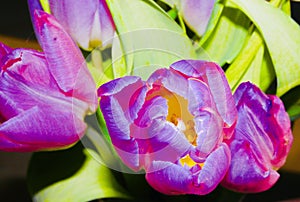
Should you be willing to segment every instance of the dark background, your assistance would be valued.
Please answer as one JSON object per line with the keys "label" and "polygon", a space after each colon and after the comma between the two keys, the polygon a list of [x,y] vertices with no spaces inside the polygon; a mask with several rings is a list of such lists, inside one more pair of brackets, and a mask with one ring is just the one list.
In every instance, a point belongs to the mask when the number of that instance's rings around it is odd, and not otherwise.
{"label": "dark background", "polygon": [[7,35],[25,39],[34,39],[34,35],[27,7],[27,1],[25,0],[11,0],[7,1],[2,1],[0,5],[0,34],[3,35]]}
{"label": "dark background", "polygon": [[[26,172],[31,153],[10,153],[0,152],[0,201],[13,202],[22,202],[31,201],[27,191],[26,182],[25,180]],[[27,1],[21,0],[10,0],[8,1],[2,1],[0,8],[0,35],[9,36],[23,39],[26,43],[35,40],[34,34],[31,23],[27,7]],[[280,201],[292,198],[298,198],[300,202],[300,175],[282,171],[280,181],[270,190],[264,193],[248,195],[244,198],[244,201]],[[292,2],[292,17],[300,24],[300,3]]]}
{"label": "dark background", "polygon": [[[7,202],[28,202],[32,200],[28,193],[25,179],[27,168],[30,159],[31,153],[6,153],[0,151],[0,201]],[[34,34],[31,23],[30,18],[27,7],[27,0],[9,0],[7,1],[1,1],[0,8],[0,36],[7,36],[19,38],[23,40],[12,39],[8,41],[1,41],[9,45],[15,47],[21,42],[28,46],[29,42],[35,40]]]}

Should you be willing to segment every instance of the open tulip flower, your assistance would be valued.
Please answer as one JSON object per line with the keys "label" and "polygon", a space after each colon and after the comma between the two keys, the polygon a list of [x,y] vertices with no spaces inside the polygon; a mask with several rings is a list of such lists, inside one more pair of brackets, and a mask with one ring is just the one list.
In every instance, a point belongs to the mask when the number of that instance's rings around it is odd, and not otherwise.
{"label": "open tulip flower", "polygon": [[136,76],[129,76],[115,80],[101,86],[98,91],[100,98],[100,106],[105,118],[109,133],[116,150],[126,165],[135,170],[146,169],[146,180],[157,190],[166,194],[197,194],[202,195],[211,192],[223,178],[230,164],[230,151],[227,145],[223,143],[224,138],[230,138],[237,119],[237,113],[232,95],[223,71],[219,66],[212,62],[183,60],[171,65],[170,69],[160,69],[154,72],[146,83]]}
{"label": "open tulip flower", "polygon": [[[51,12],[67,31],[79,45],[81,47],[86,50],[90,50],[99,46],[105,47],[111,44],[113,36],[114,36],[115,28],[111,15],[105,0],[58,0],[49,0],[49,4]],[[31,6],[39,0],[29,0],[29,6]]]}
{"label": "open tulip flower", "polygon": [[279,176],[273,169],[278,169],[284,162],[291,144],[292,139],[289,120],[282,104],[277,97],[264,95],[259,89],[249,83],[244,84],[238,89],[233,97],[222,69],[216,63],[196,60],[182,60],[171,65],[169,69],[160,69],[155,71],[147,81],[142,81],[139,77],[129,76],[117,79],[103,85],[97,90],[100,97],[100,107],[102,111],[114,146],[122,160],[127,166],[136,171],[146,169],[146,179],[153,188],[165,194],[175,195],[180,194],[192,194],[203,195],[213,191],[222,180],[225,186],[234,190],[256,192],[273,185]]}
{"label": "open tulip flower", "polygon": [[63,29],[61,25],[50,15],[42,11],[36,10],[33,13],[34,25],[37,37],[44,52],[39,52],[34,50],[18,48],[14,49],[8,47],[0,43],[0,120],[0,150],[7,151],[27,151],[50,150],[58,149],[67,147],[78,141],[83,135],[85,131],[86,125],[83,120],[84,116],[89,112],[94,112],[97,106],[96,88],[93,80],[85,65],[85,61],[79,49],[68,34]]}

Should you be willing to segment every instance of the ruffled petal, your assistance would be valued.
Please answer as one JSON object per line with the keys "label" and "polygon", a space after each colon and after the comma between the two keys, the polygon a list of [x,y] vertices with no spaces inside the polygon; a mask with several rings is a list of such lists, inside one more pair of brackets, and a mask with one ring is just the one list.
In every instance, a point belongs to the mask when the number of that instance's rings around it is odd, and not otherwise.
{"label": "ruffled petal", "polygon": [[190,150],[192,146],[187,140],[182,132],[176,127],[172,124],[166,121],[157,119],[152,122],[151,126],[147,129],[147,133],[144,133],[144,137],[137,140],[140,148],[139,152],[141,154],[140,158],[143,166],[147,169],[152,161],[166,161],[175,163],[177,161],[183,156],[185,156]]}
{"label": "ruffled petal", "polygon": [[293,137],[291,131],[289,118],[284,108],[283,104],[278,97],[265,95],[259,88],[249,82],[241,84],[236,91],[234,97],[236,101],[239,116],[234,137],[229,143],[232,154],[232,163],[229,171],[224,180],[224,186],[237,191],[246,192],[260,192],[269,188],[275,183],[279,176],[276,170],[284,164],[292,143]]}
{"label": "ruffled petal", "polygon": [[123,110],[121,106],[118,101],[112,96],[101,97],[100,103],[100,107],[104,116],[106,122],[107,128],[114,146],[119,155],[125,164],[134,170],[139,170],[141,166],[140,166],[138,149],[138,145],[135,139],[130,136],[130,126],[131,122],[126,118]]}
{"label": "ruffled petal", "polygon": [[237,92],[237,96],[242,90],[243,96],[236,99],[237,107],[239,114],[239,125],[237,125],[236,129],[238,133],[235,139],[245,139],[251,142],[255,143],[256,151],[260,151],[271,164],[276,168],[281,167],[284,163],[293,141],[293,136],[291,132],[291,126],[289,117],[282,102],[278,97],[271,95],[266,95],[257,87],[249,82],[240,85]]}
{"label": "ruffled petal", "polygon": [[230,145],[230,149],[232,154],[232,158],[229,169],[221,184],[226,188],[233,190],[238,192],[251,193],[261,192],[267,190],[273,186],[279,178],[279,174],[274,170],[267,165],[267,162],[263,162],[257,157],[252,144],[250,142],[241,140],[234,140]]}
{"label": "ruffled petal", "polygon": [[155,171],[153,172],[147,172],[146,175],[146,179],[149,184],[156,190],[164,194],[171,195],[176,195],[185,194],[189,192],[189,187],[191,183],[192,185],[193,180],[193,176],[189,169],[186,169],[181,166],[170,162],[160,161],[153,161],[150,169]]}
{"label": "ruffled petal", "polygon": [[203,161],[219,144],[223,139],[223,122],[220,116],[217,112],[216,107],[209,89],[207,85],[203,81],[195,79],[189,79],[189,91],[188,89],[189,111],[193,114],[195,125],[195,130],[197,134],[197,140],[196,155],[193,155],[195,161],[197,155],[198,161]]}
{"label": "ruffled petal", "polygon": [[188,79],[178,72],[173,70],[174,69],[167,70],[169,69],[159,69],[152,73],[151,76],[148,78],[147,82],[150,86],[151,85],[155,84],[160,85],[172,92],[176,93],[176,94],[181,96],[186,99],[187,99],[188,95],[187,96],[188,88]]}
{"label": "ruffled petal", "polygon": [[6,121],[0,125],[0,149],[4,151],[11,151],[20,152],[42,150],[51,150],[63,148],[76,142],[84,135],[84,131],[86,127],[85,123],[76,116],[72,115],[72,108],[58,107],[54,108],[46,105],[43,107],[33,107]]}
{"label": "ruffled petal", "polygon": [[201,80],[207,84],[217,108],[218,112],[223,119],[225,123],[226,123],[224,127],[226,138],[230,137],[233,131],[237,118],[237,111],[234,104],[234,100],[228,83],[224,73],[221,67],[216,64],[216,63],[198,60],[181,60],[171,65],[171,69],[173,69],[188,77],[196,78]]}
{"label": "ruffled petal", "polygon": [[138,128],[142,129],[147,127],[151,125],[151,124],[154,119],[165,120],[168,114],[168,109],[167,100],[162,97],[158,96],[148,100],[144,101],[144,103],[141,109],[137,112],[137,117],[134,121],[134,127],[132,131],[133,132],[132,136],[137,138],[144,137],[142,136],[137,134]]}
{"label": "ruffled petal", "polygon": [[201,170],[198,164],[191,168],[186,167],[176,164],[170,162],[160,161],[153,161],[150,168],[146,174],[146,179],[151,186],[158,191],[165,194],[172,195],[187,194],[191,194],[204,195],[209,193],[215,189],[220,182],[224,176],[228,168],[230,160],[230,151],[226,145],[222,144],[219,148],[210,154]]}
{"label": "ruffled petal", "polygon": [[181,10],[180,8],[183,17],[188,26],[194,31],[195,31],[198,36],[202,36],[206,29],[211,16],[212,11],[214,7],[215,1],[216,0],[181,0]]}
{"label": "ruffled petal", "polygon": [[[104,84],[99,87],[98,91],[98,95],[99,97],[104,96],[109,96],[114,95],[122,91],[125,87],[136,84],[136,83],[140,83],[141,86],[143,83],[139,77],[133,76],[124,76],[124,77],[113,80]],[[133,85],[131,88],[132,89],[133,89],[131,93],[130,91],[130,95],[132,95],[136,90]],[[131,97],[130,96],[126,96],[129,97]]]}
{"label": "ruffled petal", "polygon": [[231,158],[230,151],[227,145],[223,143],[220,146],[209,155],[202,168],[199,172],[198,176],[194,177],[195,180],[192,188],[190,192],[188,193],[193,194],[204,195],[209,193],[215,189],[219,184],[224,177],[229,167]]}
{"label": "ruffled petal", "polygon": [[113,80],[107,83],[102,85],[98,90],[98,95],[100,98],[100,107],[104,116],[109,133],[111,137],[113,143],[118,153],[125,164],[134,170],[139,170],[141,167],[139,160],[138,144],[134,137],[131,136],[131,125],[136,118],[138,112],[142,106],[144,102],[145,92],[139,90],[144,89],[144,82],[142,82],[140,78],[132,76],[126,76],[121,78]]}
{"label": "ruffled petal", "polygon": [[[0,62],[0,66],[2,67],[3,74],[6,74],[5,77],[11,77],[11,79],[16,79],[21,80],[28,85],[41,86],[57,91],[59,91],[57,84],[54,79],[50,73],[48,69],[47,63],[43,54],[39,52],[34,50],[24,49],[13,49],[3,57],[2,62]],[[4,77],[4,75],[1,76]]]}
{"label": "ruffled petal", "polygon": [[100,86],[98,90],[98,95],[100,98],[106,96],[114,96],[119,102],[123,110],[131,121],[133,121],[137,116],[138,111],[139,111],[143,104],[146,95],[146,91],[147,89],[144,82],[138,77],[132,76],[124,76],[124,77],[113,80]]}

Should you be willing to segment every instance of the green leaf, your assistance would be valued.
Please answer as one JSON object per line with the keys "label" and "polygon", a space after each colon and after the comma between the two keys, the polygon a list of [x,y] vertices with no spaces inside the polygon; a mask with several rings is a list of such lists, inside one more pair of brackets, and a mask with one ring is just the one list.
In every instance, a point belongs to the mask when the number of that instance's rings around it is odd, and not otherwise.
{"label": "green leaf", "polygon": [[[167,67],[174,62],[181,59],[187,59],[196,57],[194,48],[190,40],[178,24],[163,10],[154,2],[149,0],[110,0],[108,3],[110,9],[115,23],[120,43],[113,51],[112,57],[113,65],[115,70],[124,68],[125,64],[127,76],[131,74],[140,76],[145,80],[155,69],[162,67]],[[120,74],[116,76],[124,76]]]}
{"label": "green leaf", "polygon": [[[260,82],[258,86],[262,89],[260,90],[267,91],[274,80],[275,78],[275,72],[273,64],[271,58],[267,49],[265,48],[264,49],[264,55],[260,72]],[[265,47],[265,45],[263,46]]]}
{"label": "green leaf", "polygon": [[291,120],[295,120],[300,117],[300,86],[296,86],[298,87],[292,89],[281,97],[282,100],[289,115]]}
{"label": "green leaf", "polygon": [[[86,135],[81,141],[83,145],[87,148],[94,148],[97,152],[101,159],[101,163],[105,165],[111,169],[120,172],[130,173],[134,172],[122,162],[117,153],[112,143],[106,127],[107,126],[101,126],[101,120],[97,120],[96,116],[89,116],[89,119],[85,120],[89,123],[88,129],[87,127]],[[95,126],[99,123],[100,123],[100,127]],[[99,114],[97,114],[97,117],[99,117]]]}
{"label": "green leaf", "polygon": [[274,78],[274,73],[272,68],[272,64],[269,58],[268,53],[265,49],[265,47],[261,36],[256,29],[251,35],[251,36],[247,41],[246,45],[241,51],[237,57],[234,61],[229,67],[226,71],[226,75],[230,86],[234,92],[239,85],[239,84],[246,81],[250,81],[255,84],[263,90],[267,90]]}
{"label": "green leaf", "polygon": [[290,0],[283,0],[282,5],[281,3],[281,8],[284,12],[290,16],[291,16],[291,9]]}
{"label": "green leaf", "polygon": [[235,4],[251,19],[261,33],[268,48],[275,70],[277,78],[277,95],[281,96],[292,88],[300,84],[300,37],[300,32],[299,25],[286,14],[278,8],[275,7],[263,0],[230,0]]}
{"label": "green leaf", "polygon": [[261,67],[262,65],[264,53],[264,46],[260,46],[256,54],[251,62],[251,63],[244,75],[242,79],[241,78],[241,82],[251,81],[254,84],[258,86],[259,86],[260,82]]}
{"label": "green leaf", "polygon": [[[222,10],[222,13],[217,24],[214,28],[211,34],[210,26],[214,26],[209,24],[207,33],[203,36],[205,37],[200,41],[200,46],[204,49],[199,51],[199,57],[214,61],[222,66],[226,63],[231,63],[237,55],[243,46],[247,36],[250,23],[249,19],[241,12],[237,9],[225,6],[223,9],[220,5],[216,4],[217,11]],[[205,54],[209,56],[208,58],[205,58]],[[205,36],[209,34],[208,38]],[[218,17],[216,14],[216,20]]]}
{"label": "green leaf", "polygon": [[292,106],[288,109],[287,110],[288,113],[292,121],[298,119],[296,118],[300,118],[300,99],[296,104]]}
{"label": "green leaf", "polygon": [[182,0],[159,0],[165,3],[171,7],[175,7],[179,8],[180,4],[180,1]]}
{"label": "green leaf", "polygon": [[169,16],[173,19],[176,19],[178,15],[178,10],[176,8],[172,8],[174,9],[171,9],[167,12]]}
{"label": "green leaf", "polygon": [[111,171],[106,167],[100,163],[101,161],[97,153],[89,149],[84,149],[81,144],[78,144],[67,150],[60,151],[44,152],[34,153],[32,157],[28,171],[28,183],[35,202],[44,201],[87,201],[104,198],[129,198],[125,191],[118,183]]}

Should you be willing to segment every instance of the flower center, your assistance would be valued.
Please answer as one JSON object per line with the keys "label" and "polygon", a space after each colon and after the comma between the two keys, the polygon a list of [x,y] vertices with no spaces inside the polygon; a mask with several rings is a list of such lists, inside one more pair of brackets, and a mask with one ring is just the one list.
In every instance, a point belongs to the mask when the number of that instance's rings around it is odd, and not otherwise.
{"label": "flower center", "polygon": [[195,130],[195,124],[193,120],[194,119],[193,115],[189,112],[188,107],[188,101],[182,97],[178,95],[174,94],[171,94],[174,96],[173,99],[170,99],[169,96],[164,96],[168,101],[168,113],[167,120],[174,124],[178,128],[182,131],[189,142],[195,146],[196,146],[197,142],[196,143],[197,138],[197,134]]}
{"label": "flower center", "polygon": [[185,136],[189,142],[195,146],[197,145],[197,134],[195,130],[194,116],[189,112],[188,107],[188,101],[180,95],[173,93],[162,86],[156,85],[158,86],[154,86],[154,91],[155,92],[151,93],[151,97],[157,96],[158,95],[163,97],[167,100],[168,104],[168,114],[166,120],[172,123],[181,131],[182,131]]}
{"label": "flower center", "polygon": [[204,163],[198,163],[193,160],[188,153],[186,156],[182,157],[179,161],[179,162],[182,166],[186,165],[190,167],[190,168],[195,166],[196,165],[200,165],[198,166],[203,167]]}

